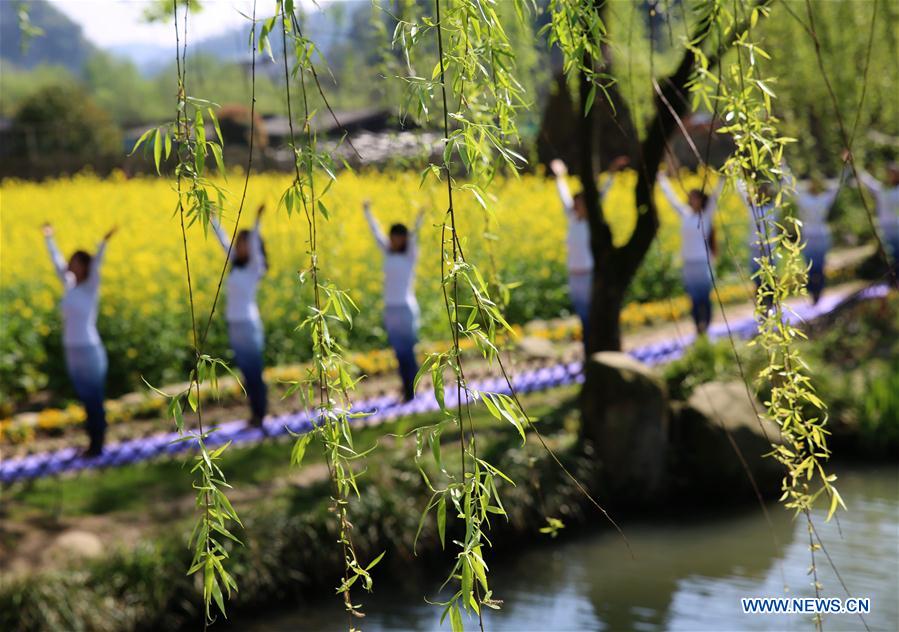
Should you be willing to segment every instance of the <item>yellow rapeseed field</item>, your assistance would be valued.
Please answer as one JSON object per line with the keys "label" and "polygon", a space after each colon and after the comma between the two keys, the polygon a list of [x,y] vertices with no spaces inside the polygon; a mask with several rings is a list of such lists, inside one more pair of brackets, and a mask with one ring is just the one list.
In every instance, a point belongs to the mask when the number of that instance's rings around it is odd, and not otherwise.
{"label": "yellow rapeseed field", "polygon": [[[18,397],[43,387],[63,388],[66,382],[60,352],[58,303],[60,288],[45,251],[39,226],[47,220],[54,225],[61,250],[66,255],[79,247],[93,251],[102,234],[115,224],[121,228],[110,244],[102,276],[100,330],[110,356],[110,390],[114,392],[134,387],[142,376],[156,382],[183,379],[188,361],[189,324],[180,227],[174,214],[175,194],[170,181],[154,177],[127,178],[119,173],[106,178],[86,174],[38,183],[6,180],[0,184],[2,204],[2,240],[0,244],[0,312],[4,325],[0,340],[0,398]],[[447,338],[440,294],[440,235],[436,228],[445,207],[445,186],[433,180],[420,187],[418,172],[342,173],[324,199],[331,218],[320,227],[320,261],[325,277],[350,292],[362,311],[347,341],[354,350],[384,345],[380,317],[381,260],[360,209],[367,197],[385,227],[394,222],[411,222],[419,207],[425,209],[417,287],[423,314],[423,338]],[[568,311],[565,265],[565,221],[552,182],[537,175],[497,180],[491,187],[497,241],[485,240],[486,215],[473,198],[461,191],[457,202],[467,253],[484,271],[489,265],[485,247],[490,242],[501,278],[524,283],[513,294],[509,320],[520,322],[559,315]],[[308,264],[305,221],[276,207],[291,178],[281,174],[252,175],[241,225],[251,223],[256,206],[264,202],[268,208],[262,228],[271,270],[260,288],[260,307],[266,327],[268,363],[295,363],[309,356],[305,335],[294,330],[307,312],[306,289],[300,287],[297,274]],[[633,299],[642,301],[677,292],[678,219],[660,197],[662,228],[657,242],[634,286]],[[199,313],[207,314],[224,257],[217,243],[197,225],[189,229],[190,258]],[[726,195],[718,215],[719,230],[729,248],[719,265],[726,270],[745,257],[746,212],[735,195]],[[626,239],[634,224],[633,172],[620,173],[604,205],[617,242]],[[224,184],[231,193],[224,208],[225,228],[233,227],[243,176],[235,172]],[[210,337],[211,352],[225,355],[228,347],[221,310]]]}

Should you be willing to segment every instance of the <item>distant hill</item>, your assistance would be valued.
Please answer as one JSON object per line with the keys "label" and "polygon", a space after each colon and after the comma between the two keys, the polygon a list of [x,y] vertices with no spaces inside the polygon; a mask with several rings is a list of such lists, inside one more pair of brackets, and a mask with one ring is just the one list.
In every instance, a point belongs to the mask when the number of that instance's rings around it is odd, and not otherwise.
{"label": "distant hill", "polygon": [[104,49],[112,55],[130,61],[139,71],[142,75],[148,77],[154,75],[173,61],[173,46],[165,46],[157,44],[141,43],[128,43],[109,46]]}
{"label": "distant hill", "polygon": [[[350,12],[370,9],[366,3],[347,7],[329,7],[324,10],[311,12],[305,19],[304,34],[314,40],[318,49],[325,55],[343,38],[347,37]],[[247,60],[250,55],[248,45],[248,26],[239,26],[215,36],[208,37],[189,46],[188,55],[199,54],[227,62],[238,62]],[[172,46],[142,43],[114,45],[106,49],[114,55],[125,58],[132,62],[144,76],[151,76],[170,64],[173,57]],[[276,30],[272,37],[271,43],[276,59],[280,59],[281,46],[280,31]],[[202,19],[202,13],[196,19]]]}
{"label": "distant hill", "polygon": [[[100,50],[83,35],[82,27],[45,0],[28,0],[28,11],[30,22],[44,31],[43,35],[30,38],[26,51],[22,51],[22,36],[18,21],[19,0],[0,0],[0,60],[23,69],[31,69],[42,64],[64,67],[75,74],[80,73],[86,61]],[[311,12],[304,21],[305,35],[314,39],[320,51],[326,55],[342,37],[346,37],[351,12],[362,9],[371,10],[364,2],[346,7],[329,7],[324,10]],[[143,76],[151,76],[169,65],[173,56],[172,47],[164,44],[135,43],[114,45],[104,49],[115,56],[132,61]],[[247,27],[241,26],[195,43],[190,48],[190,53],[207,55],[225,61],[238,62],[249,57]],[[277,54],[281,51],[280,38],[276,32],[272,39],[272,48]]]}
{"label": "distant hill", "polygon": [[45,0],[31,0],[27,3],[30,22],[44,31],[43,35],[30,38],[26,50],[22,49],[22,34],[19,27],[18,14],[20,3],[14,0],[0,0],[0,59],[23,69],[30,69],[41,64],[61,66],[73,72],[79,72],[86,61],[98,49],[84,36],[80,26]]}

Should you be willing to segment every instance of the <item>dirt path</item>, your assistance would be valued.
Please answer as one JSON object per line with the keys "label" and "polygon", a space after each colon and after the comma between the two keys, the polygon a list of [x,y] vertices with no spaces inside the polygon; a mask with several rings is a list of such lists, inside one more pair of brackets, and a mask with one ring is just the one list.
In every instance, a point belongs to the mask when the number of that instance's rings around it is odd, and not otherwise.
{"label": "dirt path", "polygon": [[[195,495],[186,492],[183,496],[166,501],[164,511],[120,511],[96,515],[64,516],[51,513],[35,512],[24,520],[13,521],[0,516],[0,574],[4,579],[41,570],[60,567],[89,558],[98,557],[113,550],[131,550],[145,540],[150,540],[165,529],[176,529],[187,533],[196,515]],[[305,487],[327,480],[328,476],[327,466],[322,463],[313,463],[261,484],[237,486],[228,493],[229,499],[238,510],[271,497],[281,489],[291,487]]]}

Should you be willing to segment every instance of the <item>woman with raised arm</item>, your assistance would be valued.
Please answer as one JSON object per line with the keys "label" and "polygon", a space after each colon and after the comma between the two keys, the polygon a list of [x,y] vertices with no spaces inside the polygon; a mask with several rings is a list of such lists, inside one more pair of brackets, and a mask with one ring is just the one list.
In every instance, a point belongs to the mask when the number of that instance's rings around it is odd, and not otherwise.
{"label": "woman with raised arm", "polygon": [[757,274],[761,267],[761,259],[775,249],[771,245],[770,249],[763,246],[778,234],[777,213],[772,194],[772,186],[768,183],[758,184],[753,192],[744,180],[738,178],[736,186],[738,192],[748,212],[749,218],[748,243],[749,251],[749,268],[750,278],[754,281],[757,290],[762,287],[763,279]]}
{"label": "woman with raised arm", "polygon": [[423,219],[423,211],[418,214],[414,228],[411,233],[404,224],[396,223],[390,227],[389,236],[385,236],[377,220],[373,215],[369,200],[364,200],[363,205],[364,214],[377,244],[384,255],[384,323],[389,343],[395,352],[399,367],[405,402],[415,398],[414,381],[419,369],[414,350],[418,337],[420,311],[414,292],[415,267],[418,253],[417,238]]}
{"label": "woman with raised arm", "polygon": [[[586,346],[589,335],[589,319],[592,291],[592,284],[594,264],[590,240],[590,230],[584,196],[582,191],[572,196],[566,181],[567,167],[562,160],[556,159],[550,162],[550,169],[554,176],[558,194],[562,204],[567,222],[567,259],[569,290],[572,305],[582,324],[582,337]],[[628,157],[622,156],[615,159],[609,167],[608,176],[599,189],[600,199],[604,200],[613,183],[616,172],[628,164]]]}
{"label": "woman with raised arm", "polygon": [[688,202],[682,202],[674,190],[667,174],[659,173],[658,180],[661,188],[669,203],[680,216],[681,224],[681,246],[683,283],[692,303],[691,313],[698,334],[703,335],[707,332],[712,316],[712,305],[710,296],[713,284],[712,270],[714,257],[717,253],[717,249],[713,224],[714,215],[725,178],[719,177],[718,183],[710,195],[699,189],[693,189],[688,192]]}
{"label": "woman with raised arm", "polygon": [[260,231],[261,218],[264,211],[264,204],[259,206],[253,228],[240,230],[232,246],[230,235],[226,233],[216,217],[212,218],[211,225],[230,263],[227,281],[226,314],[230,343],[237,365],[244,377],[244,386],[248,396],[251,410],[250,425],[261,427],[267,411],[267,387],[263,378],[264,329],[256,301],[258,286],[267,269],[266,253]]}
{"label": "woman with raised arm", "polygon": [[[737,179],[736,188],[747,209],[749,217],[748,239],[749,243],[749,264],[750,276],[759,290],[762,286],[764,280],[758,274],[763,256],[770,255],[775,248],[772,242],[779,234],[780,230],[777,206],[779,201],[778,196],[789,183],[789,178],[785,173],[779,182],[764,181],[756,185],[754,191],[750,191],[750,186],[741,178]],[[770,301],[774,297],[766,296],[766,301]]]}
{"label": "woman with raised arm", "polygon": [[81,250],[74,252],[66,263],[54,241],[54,229],[47,222],[42,229],[54,268],[65,289],[60,303],[63,321],[63,344],[67,370],[77,396],[84,406],[86,414],[86,428],[89,439],[89,445],[82,455],[86,457],[96,457],[102,453],[107,425],[104,405],[108,358],[96,326],[98,310],[100,271],[108,240],[115,234],[116,228],[109,230],[99,244],[95,256]]}
{"label": "woman with raised arm", "polygon": [[802,224],[800,231],[805,240],[804,252],[809,265],[807,289],[814,305],[819,301],[825,286],[825,269],[826,259],[831,243],[831,233],[828,223],[828,217],[842,184],[842,178],[825,180],[813,176],[808,180],[796,183],[795,200],[798,217]]}
{"label": "woman with raised arm", "polygon": [[892,268],[894,276],[899,278],[899,163],[894,162],[887,166],[887,183],[883,183],[863,169],[859,169],[859,177],[863,185],[868,188],[875,198],[878,222],[882,240],[886,246],[891,252],[893,260]]}

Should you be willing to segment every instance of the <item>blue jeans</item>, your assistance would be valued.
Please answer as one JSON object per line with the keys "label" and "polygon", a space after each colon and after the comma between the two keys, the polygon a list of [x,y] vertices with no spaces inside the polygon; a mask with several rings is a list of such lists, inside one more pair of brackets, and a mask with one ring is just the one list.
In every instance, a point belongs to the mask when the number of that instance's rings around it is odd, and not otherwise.
{"label": "blue jeans", "polygon": [[86,414],[86,430],[90,440],[90,450],[99,451],[103,447],[107,425],[104,406],[105,394],[105,387],[108,365],[107,355],[103,346],[99,344],[81,346],[65,347],[65,356],[68,373],[77,396],[84,406]]}
{"label": "blue jeans", "polygon": [[228,322],[230,344],[235,357],[235,362],[244,377],[244,387],[248,396],[253,417],[258,420],[264,419],[267,411],[267,387],[263,379],[263,365],[264,334],[261,322],[251,321]]}
{"label": "blue jeans", "polygon": [[384,321],[389,343],[395,352],[399,367],[399,371],[403,384],[405,399],[410,400],[414,398],[414,380],[419,369],[414,349],[417,342],[419,319],[417,306],[407,305],[399,305],[395,306],[387,305],[384,311]]}
{"label": "blue jeans", "polygon": [[749,274],[758,289],[762,283],[761,277],[755,275],[761,268],[760,260],[762,259],[765,253],[761,245],[757,242],[750,245]]}
{"label": "blue jeans", "polygon": [[761,267],[759,261],[766,255],[770,257],[770,263],[776,265],[777,258],[775,252],[776,248],[774,241],[779,234],[780,230],[776,220],[776,211],[773,204],[768,204],[753,208],[753,216],[749,234],[750,244],[750,253],[749,270],[757,289],[762,287],[763,279],[755,276]]}
{"label": "blue jeans", "polygon": [[[756,287],[756,291],[762,290],[764,293],[764,303],[770,307],[773,300],[773,296],[770,288],[766,285],[762,276],[757,274],[761,268],[761,261],[766,255],[759,244],[754,244],[750,250],[749,273]],[[769,264],[776,265],[777,258],[771,251],[772,259],[769,259]]]}
{"label": "blue jeans", "polygon": [[569,292],[572,305],[582,324],[582,339],[586,346],[589,336],[589,319],[591,303],[593,273],[590,271],[577,272],[569,271]]}
{"label": "blue jeans", "polygon": [[830,240],[829,236],[815,236],[807,240],[804,251],[807,259],[810,265],[807,288],[814,302],[817,303],[823,291],[825,284],[825,270],[826,258],[830,245]]}
{"label": "blue jeans", "polygon": [[897,230],[889,231],[893,234],[887,234],[884,240],[888,249],[891,251],[892,257],[892,267],[893,273],[899,280],[899,228],[895,229]]}
{"label": "blue jeans", "polygon": [[691,314],[699,334],[705,333],[711,321],[712,313],[712,307],[710,295],[712,288],[712,277],[708,262],[704,260],[697,260],[693,261],[684,261],[682,274],[685,289],[691,300]]}

